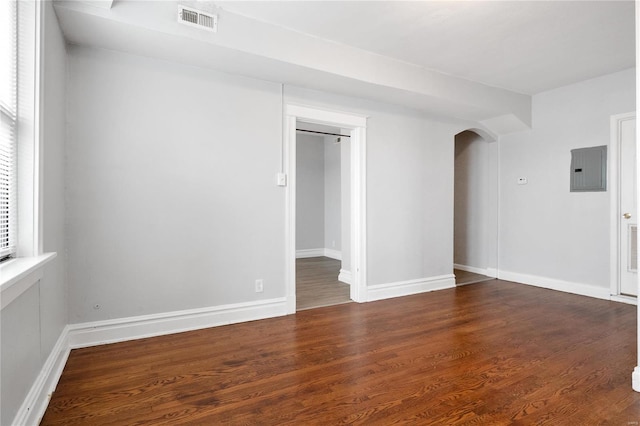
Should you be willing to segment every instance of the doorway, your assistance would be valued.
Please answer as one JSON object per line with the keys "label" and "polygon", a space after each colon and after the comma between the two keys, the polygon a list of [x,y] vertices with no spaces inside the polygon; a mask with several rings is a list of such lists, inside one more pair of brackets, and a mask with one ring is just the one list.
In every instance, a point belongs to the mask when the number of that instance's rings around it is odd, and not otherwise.
{"label": "doorway", "polygon": [[[348,163],[349,167],[349,174],[348,192],[349,208],[348,217],[341,222],[341,267],[339,274],[341,282],[349,281],[349,299],[360,303],[367,301],[366,288],[366,217],[365,213],[366,199],[366,117],[358,115],[294,105],[286,105],[285,121],[284,163],[288,180],[286,187],[286,251],[285,255],[286,285],[287,290],[286,301],[288,313],[295,313],[297,309],[296,268],[297,255],[296,251],[297,241],[297,196],[298,176],[296,160],[298,147],[297,126],[326,126],[336,129],[340,129],[340,133],[348,132],[350,152]],[[330,253],[331,247],[328,251],[323,251],[324,254]],[[344,226],[345,221],[349,226]]]}
{"label": "doorway", "polygon": [[296,124],[296,309],[301,310],[351,302],[348,275],[348,261],[343,265],[343,247],[348,253],[349,243],[349,199],[343,195],[348,195],[349,174],[350,132],[339,128],[299,121]]}
{"label": "doorway", "polygon": [[634,112],[612,116],[611,121],[610,165],[611,214],[611,295],[623,298],[637,298],[638,292],[638,243],[637,234],[638,218],[637,195],[637,163],[636,140],[636,117]]}
{"label": "doorway", "polygon": [[497,162],[495,158],[496,144],[492,144],[474,131],[468,130],[455,135],[454,196],[454,272],[457,285],[472,284],[496,278],[495,264],[497,257]]}

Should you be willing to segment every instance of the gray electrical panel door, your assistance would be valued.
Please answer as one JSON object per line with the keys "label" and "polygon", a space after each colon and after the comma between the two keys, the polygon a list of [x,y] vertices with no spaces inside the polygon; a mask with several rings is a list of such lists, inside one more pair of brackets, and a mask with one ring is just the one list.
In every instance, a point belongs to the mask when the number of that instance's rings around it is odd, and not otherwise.
{"label": "gray electrical panel door", "polygon": [[571,150],[570,192],[589,192],[606,191],[606,178],[607,146],[599,146],[595,147],[583,148]]}

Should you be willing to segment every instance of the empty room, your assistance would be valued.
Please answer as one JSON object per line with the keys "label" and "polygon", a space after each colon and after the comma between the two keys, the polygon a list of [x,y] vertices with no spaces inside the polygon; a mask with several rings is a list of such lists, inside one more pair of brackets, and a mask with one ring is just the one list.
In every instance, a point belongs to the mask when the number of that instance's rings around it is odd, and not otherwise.
{"label": "empty room", "polygon": [[638,295],[636,108],[636,2],[632,1],[269,1],[8,0],[0,2],[0,425],[257,424],[261,425],[516,424],[638,424],[640,420],[640,368],[638,360]]}

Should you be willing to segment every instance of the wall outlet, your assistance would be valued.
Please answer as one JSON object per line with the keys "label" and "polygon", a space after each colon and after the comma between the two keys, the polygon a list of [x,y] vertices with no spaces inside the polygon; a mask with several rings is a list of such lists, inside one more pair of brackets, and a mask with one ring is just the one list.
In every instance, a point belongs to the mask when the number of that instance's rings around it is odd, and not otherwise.
{"label": "wall outlet", "polygon": [[263,292],[264,287],[263,286],[263,280],[261,279],[257,279],[255,282],[255,292]]}

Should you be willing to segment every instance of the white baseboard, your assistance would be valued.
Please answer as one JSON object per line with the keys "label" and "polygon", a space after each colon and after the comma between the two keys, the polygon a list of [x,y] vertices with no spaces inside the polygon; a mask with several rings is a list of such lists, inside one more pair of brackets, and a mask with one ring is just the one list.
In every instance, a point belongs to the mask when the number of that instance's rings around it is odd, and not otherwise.
{"label": "white baseboard", "polygon": [[499,279],[558,291],[592,297],[607,300],[612,300],[609,287],[601,287],[585,284],[565,281],[544,277],[523,274],[500,270],[498,274]]}
{"label": "white baseboard", "polygon": [[319,248],[315,249],[308,249],[296,250],[296,258],[303,258],[320,257],[324,256],[324,248]]}
{"label": "white baseboard", "polygon": [[632,389],[637,392],[640,392],[640,367],[636,366],[632,374]]}
{"label": "white baseboard", "polygon": [[637,297],[621,295],[611,295],[609,300],[613,301],[637,306]]}
{"label": "white baseboard", "polygon": [[458,269],[464,271],[487,276],[494,278],[498,277],[497,276],[497,270],[494,268],[481,268],[470,266],[458,264],[454,264],[454,269]]}
{"label": "white baseboard", "polygon": [[453,274],[444,275],[413,280],[369,286],[367,289],[367,301],[373,301],[409,295],[451,288],[455,288],[455,278]]}
{"label": "white baseboard", "polygon": [[341,260],[341,251],[325,248],[318,248],[314,249],[306,249],[296,250],[296,258],[326,257],[328,257],[337,260]]}
{"label": "white baseboard", "polygon": [[339,275],[338,277],[338,281],[351,285],[352,283],[352,276],[351,271],[346,270],[344,269],[340,269]]}
{"label": "white baseboard", "polygon": [[86,347],[182,332],[223,325],[275,317],[286,315],[286,298],[273,299],[172,312],[87,323],[69,325],[69,348]]}
{"label": "white baseboard", "polygon": [[327,257],[337,260],[342,260],[341,251],[336,250],[332,249],[325,248],[324,251],[324,256]]}
{"label": "white baseboard", "polygon": [[60,378],[70,352],[68,341],[68,334],[69,326],[66,326],[63,330],[52,350],[25,399],[17,412],[12,424],[17,425],[38,425],[44,415],[52,394],[55,389]]}
{"label": "white baseboard", "polygon": [[498,270],[495,268],[487,268],[486,271],[485,275],[490,277],[493,278],[497,278],[498,274]]}

